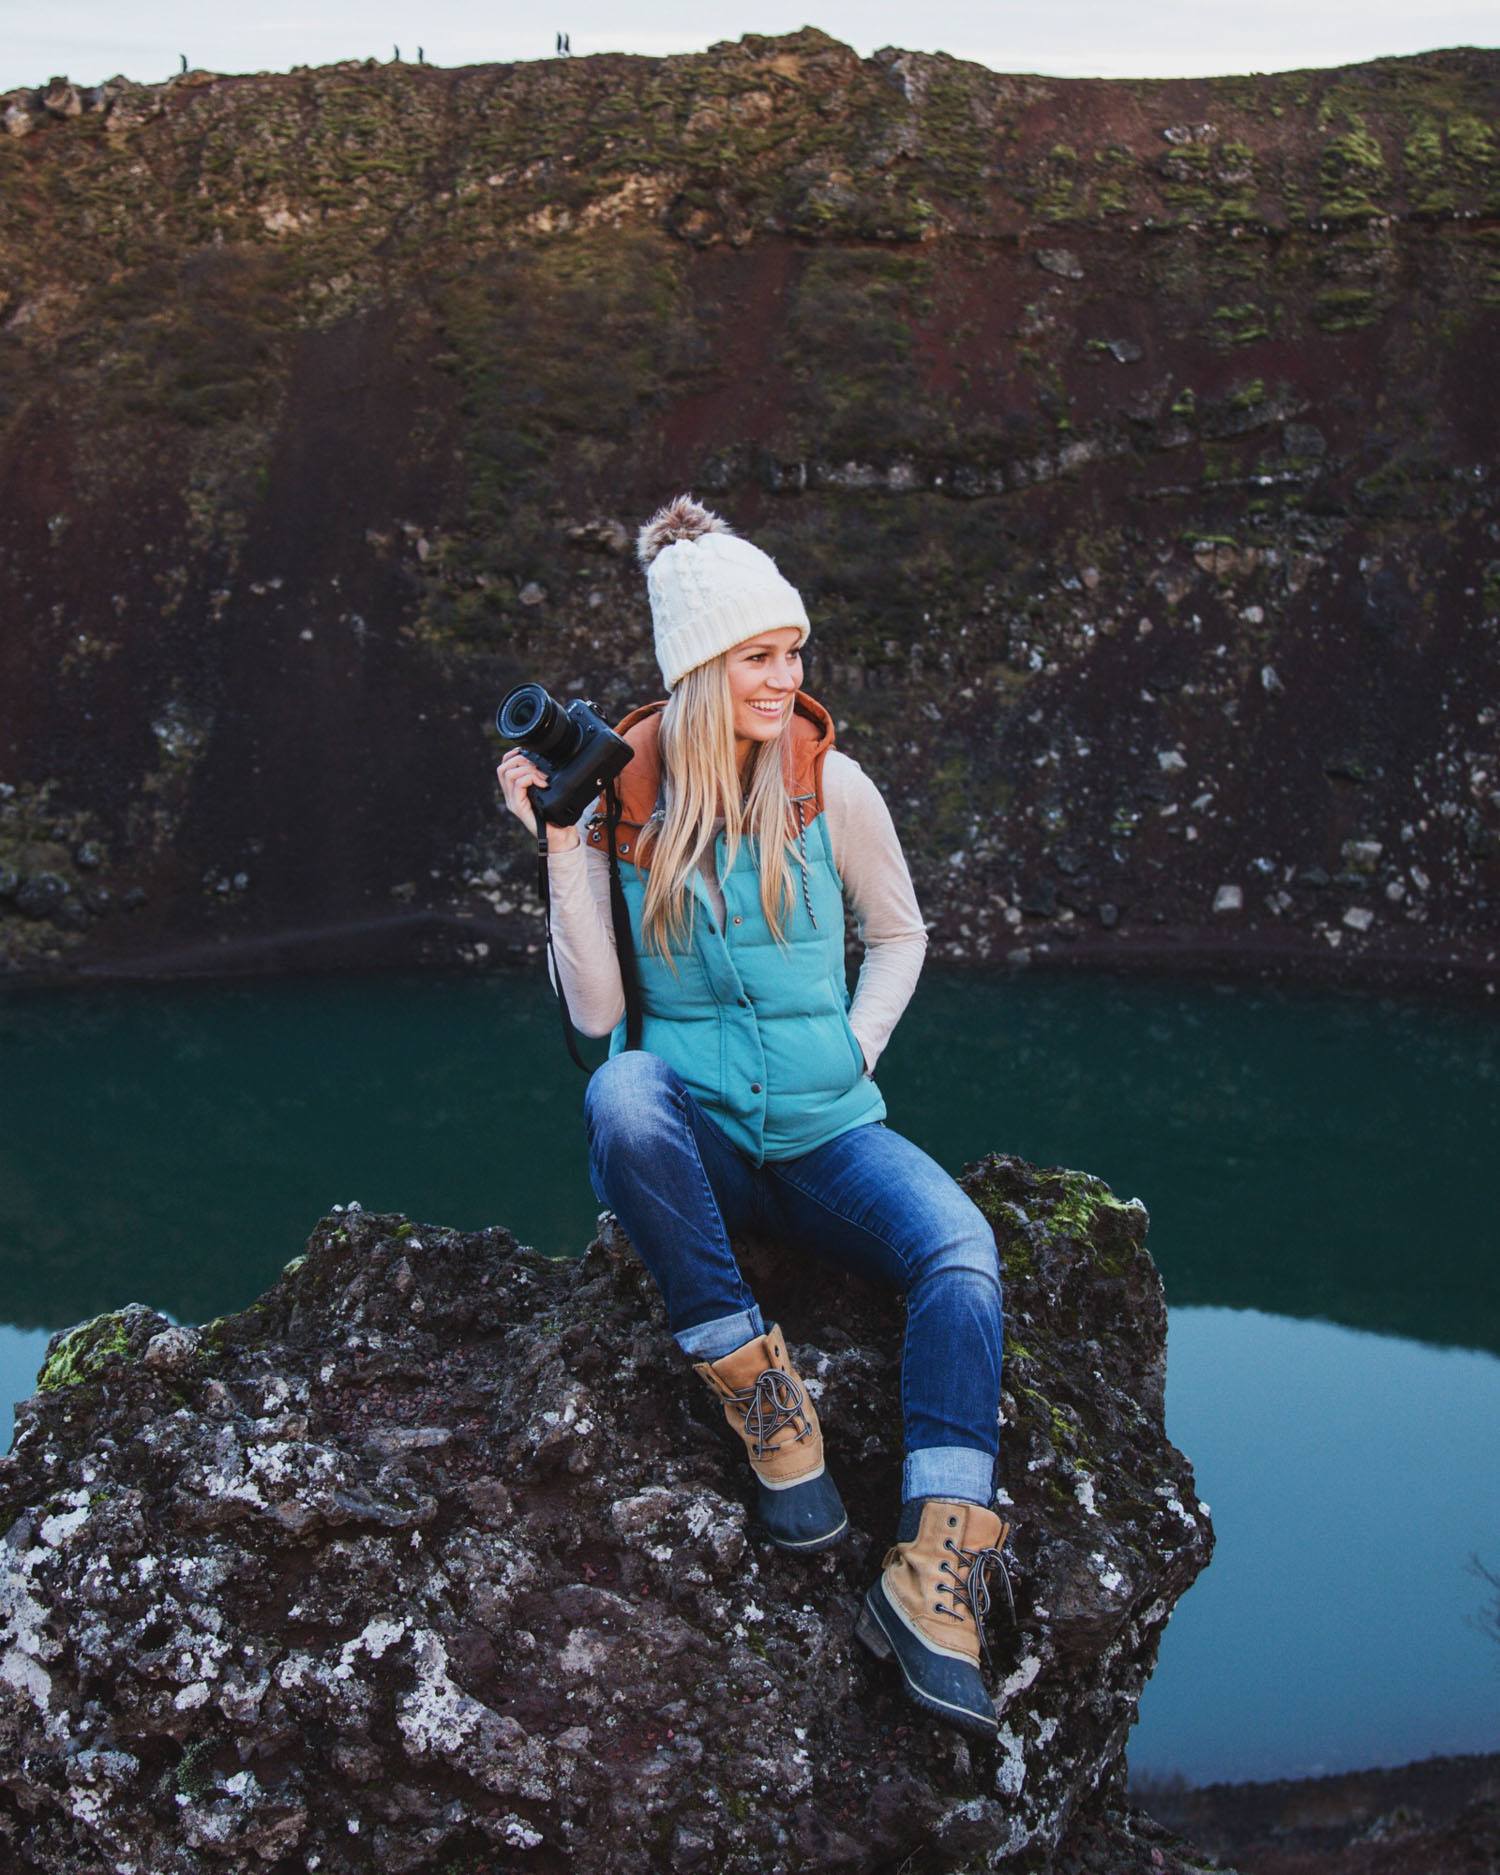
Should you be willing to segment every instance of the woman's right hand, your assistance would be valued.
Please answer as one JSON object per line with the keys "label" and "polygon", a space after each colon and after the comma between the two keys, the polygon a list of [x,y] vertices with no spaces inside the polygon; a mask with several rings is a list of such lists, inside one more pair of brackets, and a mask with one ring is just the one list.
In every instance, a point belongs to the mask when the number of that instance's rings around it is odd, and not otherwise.
{"label": "woman's right hand", "polygon": [[[507,806],[524,825],[535,839],[537,831],[535,813],[529,798],[528,789],[533,786],[545,788],[548,779],[524,750],[517,748],[509,752],[499,764],[496,773]],[[580,837],[576,827],[558,827],[549,822],[547,830],[549,851],[563,851],[579,844]]]}

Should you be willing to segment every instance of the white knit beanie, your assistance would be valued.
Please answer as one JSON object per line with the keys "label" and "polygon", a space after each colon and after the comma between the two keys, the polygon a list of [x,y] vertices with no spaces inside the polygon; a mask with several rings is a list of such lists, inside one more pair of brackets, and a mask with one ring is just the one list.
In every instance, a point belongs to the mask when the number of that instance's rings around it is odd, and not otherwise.
{"label": "white knit beanie", "polygon": [[798,647],[805,643],[811,627],[800,594],[779,572],[772,557],[735,533],[727,522],[684,493],[661,508],[638,532],[637,556],[646,573],[653,619],[655,651],[669,691],[687,672],[763,631],[790,626],[799,627]]}

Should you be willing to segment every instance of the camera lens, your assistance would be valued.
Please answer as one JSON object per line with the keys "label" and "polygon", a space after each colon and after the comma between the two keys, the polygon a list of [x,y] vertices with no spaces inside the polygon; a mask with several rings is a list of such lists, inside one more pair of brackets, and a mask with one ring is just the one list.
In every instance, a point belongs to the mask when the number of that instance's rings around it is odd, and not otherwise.
{"label": "camera lens", "polygon": [[502,736],[514,742],[523,743],[533,752],[556,764],[566,762],[581,745],[582,733],[563,708],[540,684],[529,683],[512,690],[503,701],[497,713],[497,726]]}

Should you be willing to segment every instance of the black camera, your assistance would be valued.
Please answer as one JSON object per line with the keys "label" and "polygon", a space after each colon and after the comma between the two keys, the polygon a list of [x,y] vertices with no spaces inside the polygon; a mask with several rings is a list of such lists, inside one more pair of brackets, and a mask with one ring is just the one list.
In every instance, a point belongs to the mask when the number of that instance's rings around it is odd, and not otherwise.
{"label": "black camera", "polygon": [[530,797],[539,819],[558,826],[577,822],[590,802],[632,760],[633,750],[596,713],[591,703],[580,699],[563,707],[541,684],[527,683],[510,691],[497,710],[496,725],[503,738],[518,743],[549,779],[545,788],[531,788]]}

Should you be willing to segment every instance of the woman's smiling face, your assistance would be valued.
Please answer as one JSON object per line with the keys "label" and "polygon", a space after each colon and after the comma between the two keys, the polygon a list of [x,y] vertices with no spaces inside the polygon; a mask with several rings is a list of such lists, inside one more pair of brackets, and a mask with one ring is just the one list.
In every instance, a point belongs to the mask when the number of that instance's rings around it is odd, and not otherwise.
{"label": "woman's smiling face", "polygon": [[781,734],[802,681],[801,630],[790,626],[764,632],[727,652],[727,671],[732,702],[736,757],[742,763],[754,744],[772,740]]}

